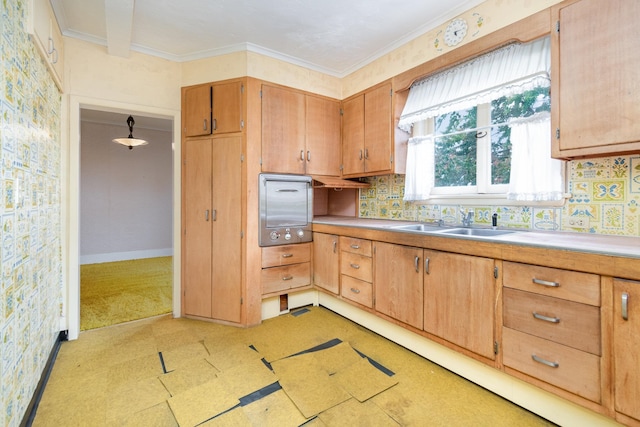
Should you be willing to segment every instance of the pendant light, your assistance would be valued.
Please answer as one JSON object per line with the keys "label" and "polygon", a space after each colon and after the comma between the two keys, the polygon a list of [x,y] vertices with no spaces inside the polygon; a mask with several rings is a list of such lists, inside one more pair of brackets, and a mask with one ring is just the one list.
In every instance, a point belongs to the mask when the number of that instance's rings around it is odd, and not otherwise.
{"label": "pendant light", "polygon": [[146,145],[149,143],[145,140],[136,138],[133,137],[133,126],[135,122],[132,116],[130,115],[127,120],[127,124],[129,128],[129,136],[125,138],[119,138],[113,139],[113,141],[122,145],[128,146],[130,150],[137,146]]}

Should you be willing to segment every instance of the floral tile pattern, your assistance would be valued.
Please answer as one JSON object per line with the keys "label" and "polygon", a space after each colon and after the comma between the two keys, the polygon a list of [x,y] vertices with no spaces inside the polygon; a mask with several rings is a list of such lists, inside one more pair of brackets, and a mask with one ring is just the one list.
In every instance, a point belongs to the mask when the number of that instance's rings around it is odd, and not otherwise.
{"label": "floral tile pattern", "polygon": [[[398,175],[371,177],[366,179],[372,186],[360,193],[360,216],[364,218],[378,218],[420,221],[435,221],[442,220],[448,224],[461,224],[461,212],[470,209],[474,209],[474,223],[481,225],[490,225],[493,213],[498,213],[498,222],[501,226],[514,228],[551,231],[564,231],[586,233],[640,236],[640,155],[626,157],[614,157],[573,161],[568,163],[568,187],[571,197],[563,207],[495,206],[468,206],[427,204],[403,202],[404,176]],[[578,222],[585,226],[576,226]]]}
{"label": "floral tile pattern", "polygon": [[25,30],[27,1],[22,0],[4,0],[0,5],[0,51],[2,63],[0,67],[0,305],[0,409],[0,426],[18,426],[22,420],[59,332],[63,306],[61,250],[60,114],[61,110],[61,96]]}

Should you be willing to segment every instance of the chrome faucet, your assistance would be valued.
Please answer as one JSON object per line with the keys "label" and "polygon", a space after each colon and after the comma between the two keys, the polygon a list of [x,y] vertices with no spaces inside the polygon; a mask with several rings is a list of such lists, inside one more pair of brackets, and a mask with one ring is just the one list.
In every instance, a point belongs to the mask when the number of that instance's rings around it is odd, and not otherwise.
{"label": "chrome faucet", "polygon": [[461,211],[462,215],[462,225],[465,227],[469,227],[473,224],[474,216],[474,211],[470,208],[466,213],[463,211]]}

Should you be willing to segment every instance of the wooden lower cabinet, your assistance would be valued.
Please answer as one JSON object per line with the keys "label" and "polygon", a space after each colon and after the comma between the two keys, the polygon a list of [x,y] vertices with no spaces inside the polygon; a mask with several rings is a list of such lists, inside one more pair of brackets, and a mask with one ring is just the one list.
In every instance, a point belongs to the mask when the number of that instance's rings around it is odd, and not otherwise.
{"label": "wooden lower cabinet", "polygon": [[495,261],[487,258],[428,250],[424,250],[425,263],[424,280],[424,330],[427,332],[491,360],[495,360],[494,347],[495,308],[496,290],[494,273]]}
{"label": "wooden lower cabinet", "polygon": [[183,204],[184,208],[183,231],[183,306],[185,315],[189,315],[233,322],[241,322],[242,279],[241,274],[241,217],[238,213],[241,208],[241,136],[219,138],[186,139],[184,143],[183,161]]}
{"label": "wooden lower cabinet", "polygon": [[423,281],[423,249],[380,242],[374,242],[375,259],[374,264],[375,290],[375,310],[418,329],[423,329],[423,302],[424,298]]}
{"label": "wooden lower cabinet", "polygon": [[368,240],[341,236],[339,240],[340,248],[340,277],[341,285],[340,296],[369,308],[373,308],[373,271],[372,248],[372,242]]}
{"label": "wooden lower cabinet", "polygon": [[313,284],[317,287],[337,295],[340,291],[339,246],[339,236],[321,233],[314,233],[313,238]]}
{"label": "wooden lower cabinet", "polygon": [[640,329],[640,282],[618,279],[614,279],[613,339],[614,393],[615,409],[619,416],[619,420],[629,425],[640,425]]}
{"label": "wooden lower cabinet", "polygon": [[287,293],[290,290],[311,285],[311,243],[301,243],[301,244],[266,247],[262,248],[262,269],[261,274],[262,294],[267,295]]}
{"label": "wooden lower cabinet", "polygon": [[503,262],[503,362],[506,370],[534,383],[538,380],[600,405],[604,399],[602,389],[602,348],[600,279],[598,275],[540,266],[509,262]]}

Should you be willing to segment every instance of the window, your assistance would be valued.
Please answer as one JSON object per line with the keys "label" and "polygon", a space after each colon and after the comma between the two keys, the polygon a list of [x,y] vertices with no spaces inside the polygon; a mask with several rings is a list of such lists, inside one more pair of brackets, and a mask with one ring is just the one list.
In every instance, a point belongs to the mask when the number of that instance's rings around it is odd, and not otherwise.
{"label": "window", "polygon": [[[405,188],[405,200],[423,200],[436,197],[487,195],[506,197],[516,200],[560,200],[563,195],[562,163],[551,158],[550,151],[549,38],[544,38],[525,45],[511,45],[419,81],[412,86],[399,123],[400,128],[411,131],[412,137],[409,142]],[[517,179],[513,178],[513,164],[518,164]],[[532,154],[536,159],[535,167],[530,166]],[[544,171],[551,178],[541,177],[540,171]]]}
{"label": "window", "polygon": [[473,193],[486,194],[507,193],[510,178],[511,160],[511,145],[509,120],[530,117],[537,113],[550,111],[550,100],[548,86],[530,90],[518,95],[504,96],[490,102],[462,110],[457,110],[428,119],[420,126],[414,126],[413,136],[427,136],[426,130],[433,129],[434,141],[434,183],[431,194],[466,194]]}

